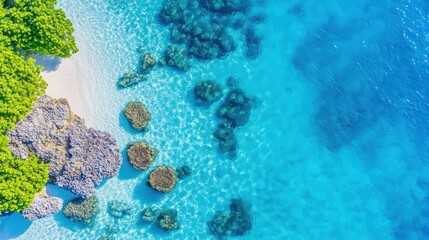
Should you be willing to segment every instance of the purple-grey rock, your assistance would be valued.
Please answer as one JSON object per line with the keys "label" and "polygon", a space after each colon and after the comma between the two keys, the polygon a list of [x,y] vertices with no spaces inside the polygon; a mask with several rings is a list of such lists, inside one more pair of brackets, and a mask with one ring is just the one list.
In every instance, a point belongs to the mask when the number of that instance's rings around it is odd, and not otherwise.
{"label": "purple-grey rock", "polygon": [[47,195],[44,188],[44,190],[43,191],[35,195],[35,197],[30,207],[22,211],[21,213],[23,217],[29,220],[35,220],[49,216],[58,212],[62,210],[63,200],[59,198],[52,196]]}
{"label": "purple-grey rock", "polygon": [[23,159],[27,158],[30,152],[34,152],[39,159],[49,164],[49,169],[50,182],[59,186],[70,190],[79,196],[86,198],[93,194],[96,186],[105,178],[109,178],[117,175],[122,159],[115,139],[108,133],[99,131],[85,126],[85,121],[72,112],[66,99],[53,99],[45,94],[36,101],[32,109],[25,119],[21,120],[14,129],[7,133],[10,140],[9,146],[13,154]]}

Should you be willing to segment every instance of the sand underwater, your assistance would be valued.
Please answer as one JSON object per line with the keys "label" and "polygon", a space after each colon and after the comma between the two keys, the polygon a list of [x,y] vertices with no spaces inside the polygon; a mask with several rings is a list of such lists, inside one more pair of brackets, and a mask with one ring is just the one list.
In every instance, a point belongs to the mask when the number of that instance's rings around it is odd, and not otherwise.
{"label": "sand underwater", "polygon": [[[146,185],[149,171],[136,171],[125,159],[118,176],[103,182],[96,192],[101,210],[94,227],[90,228],[71,222],[60,213],[34,222],[24,220],[18,213],[0,220],[0,239],[96,239],[108,233],[114,239],[216,239],[209,231],[208,222],[217,210],[227,209],[231,199],[240,197],[252,206],[253,222],[251,231],[236,239],[408,239],[429,239],[429,225],[429,3],[423,0],[377,1],[252,0],[243,25],[252,27],[261,40],[261,53],[252,59],[247,56],[246,38],[240,29],[230,29],[238,48],[220,59],[205,61],[192,58],[192,69],[184,73],[168,67],[158,67],[150,73],[147,81],[130,88],[118,89],[116,82],[125,73],[138,67],[142,50],[160,56],[171,42],[169,29],[158,20],[163,0],[59,0],[59,5],[73,22],[80,51],[77,72],[85,112],[91,125],[114,135],[124,155],[127,143],[145,140],[160,151],[153,166],[168,165],[176,167],[186,164],[192,168],[192,175],[178,184],[172,193],[159,194]],[[222,100],[209,107],[198,106],[194,100],[193,87],[198,80],[211,79],[221,83],[227,93],[227,79],[231,76],[239,80],[239,86],[252,100],[252,108],[249,121],[236,129],[238,149],[233,159],[221,153],[213,133],[220,120],[216,116],[216,110]],[[140,211],[147,206],[177,209],[181,227],[167,234],[157,227],[140,221]],[[134,132],[121,112],[129,101],[142,101],[152,114],[149,132],[144,133]],[[114,219],[107,214],[107,202],[117,199],[133,205],[133,213],[123,219]],[[47,192],[64,198],[66,202],[74,197],[71,193],[50,185]],[[108,231],[113,225],[116,229],[113,234]]]}

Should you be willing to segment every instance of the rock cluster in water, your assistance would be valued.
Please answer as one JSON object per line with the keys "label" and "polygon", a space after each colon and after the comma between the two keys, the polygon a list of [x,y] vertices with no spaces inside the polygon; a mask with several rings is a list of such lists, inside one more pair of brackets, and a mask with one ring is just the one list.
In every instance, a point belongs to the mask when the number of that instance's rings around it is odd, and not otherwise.
{"label": "rock cluster in water", "polygon": [[156,209],[149,207],[148,207],[144,209],[143,210],[141,214],[141,219],[146,222],[153,222],[157,220],[158,215],[158,211]]}
{"label": "rock cluster in water", "polygon": [[214,81],[210,80],[203,80],[197,82],[194,88],[194,93],[197,103],[202,104],[206,104],[210,105],[215,102],[222,98],[223,94],[223,91],[222,86]]}
{"label": "rock cluster in water", "polygon": [[131,124],[134,129],[138,131],[145,131],[150,120],[151,114],[141,102],[135,102],[131,101],[128,105],[124,111],[125,116]]}
{"label": "rock cluster in water", "polygon": [[145,74],[150,72],[156,65],[157,64],[157,60],[154,54],[150,53],[144,53],[142,57],[142,72],[145,73]]}
{"label": "rock cluster in water", "polygon": [[131,143],[127,151],[127,157],[130,164],[135,168],[141,170],[146,170],[151,165],[158,153],[158,151],[150,146],[149,145],[148,143],[144,142],[139,142],[135,143]]}
{"label": "rock cluster in water", "polygon": [[[220,150],[224,153],[228,153],[231,157],[235,157],[238,146],[238,142],[236,138],[235,131],[237,127],[245,125],[248,121],[250,116],[252,106],[251,104],[251,100],[238,85],[238,80],[231,77],[227,81],[230,89],[227,95],[216,111],[217,116],[222,120],[213,133],[213,135],[219,142]],[[197,82],[194,88],[194,93],[197,103],[202,102],[207,104],[211,104],[222,98],[223,94],[222,87],[217,82],[211,81],[201,81]]]}
{"label": "rock cluster in water", "polygon": [[99,205],[98,200],[94,195],[86,199],[80,198],[74,199],[68,203],[66,205],[63,210],[63,214],[72,221],[76,222],[80,222],[88,226],[94,225],[94,221],[99,212]]}
{"label": "rock cluster in water", "polygon": [[187,56],[187,50],[184,48],[177,45],[172,45],[168,46],[165,52],[164,59],[165,57],[165,64],[172,67],[182,71],[186,71],[190,69],[191,68],[191,64]]}
{"label": "rock cluster in water", "polygon": [[209,223],[209,227],[210,233],[217,237],[221,237],[242,236],[251,230],[252,227],[253,217],[251,213],[251,205],[247,204],[241,199],[232,199],[230,205],[229,211],[225,210],[217,211]]}
{"label": "rock cluster in water", "polygon": [[156,190],[165,193],[167,193],[173,190],[177,181],[177,175],[176,171],[172,168],[167,166],[162,166],[158,167],[150,173],[148,182],[151,187]]}
{"label": "rock cluster in water", "polygon": [[171,209],[162,210],[158,217],[157,222],[159,227],[165,231],[167,231],[167,232],[175,230],[179,228],[178,214],[177,210]]}
{"label": "rock cluster in water", "polygon": [[147,80],[147,78],[145,75],[137,73],[136,71],[129,71],[120,78],[117,84],[121,87],[124,88],[132,86],[137,84],[143,81]]}
{"label": "rock cluster in water", "polygon": [[32,203],[29,208],[25,209],[21,213],[23,217],[29,220],[35,220],[49,216],[58,212],[62,210],[63,199],[52,196],[47,195],[45,189],[40,193],[36,194]]}
{"label": "rock cluster in water", "polygon": [[49,164],[49,170],[50,182],[59,186],[70,190],[79,196],[86,198],[93,194],[96,186],[105,178],[109,178],[117,175],[122,159],[117,146],[116,141],[110,134],[86,127],[84,120],[77,116],[72,112],[68,103],[65,99],[53,99],[45,94],[36,101],[31,111],[24,119],[19,122],[15,128],[7,133],[10,140],[9,146],[13,154],[23,159],[27,158],[32,151],[39,159]]}
{"label": "rock cluster in water", "polygon": [[165,0],[159,15],[161,22],[169,27],[170,31],[170,38],[173,43],[186,45],[187,55],[203,60],[210,60],[223,57],[237,48],[237,43],[233,36],[233,30],[242,29],[245,39],[246,55],[251,58],[255,58],[260,53],[261,45],[261,37],[257,35],[254,26],[264,19],[249,15],[250,5],[250,0]]}
{"label": "rock cluster in water", "polygon": [[130,204],[126,202],[118,200],[108,201],[108,210],[107,210],[109,215],[116,218],[121,218],[130,214],[131,214],[132,210],[132,208]]}

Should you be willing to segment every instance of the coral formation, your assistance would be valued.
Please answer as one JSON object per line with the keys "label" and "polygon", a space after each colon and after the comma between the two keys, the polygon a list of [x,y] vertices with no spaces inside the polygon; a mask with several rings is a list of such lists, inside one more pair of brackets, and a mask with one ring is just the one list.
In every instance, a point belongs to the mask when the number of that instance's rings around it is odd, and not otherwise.
{"label": "coral formation", "polygon": [[246,233],[250,231],[252,227],[253,217],[251,213],[251,205],[247,204],[241,199],[232,199],[230,205],[229,211],[217,211],[214,215],[210,222],[208,223],[209,227],[210,233],[218,237],[241,236],[245,235]]}
{"label": "coral formation", "polygon": [[219,146],[222,152],[226,153],[230,153],[234,155],[238,147],[238,143],[235,134],[234,129],[235,131],[235,124],[229,121],[225,121],[227,122],[220,123],[213,134],[215,137],[219,142]]}
{"label": "coral formation", "polygon": [[118,86],[119,86],[123,88],[129,87],[137,84],[141,82],[146,80],[147,78],[145,75],[139,74],[135,71],[130,71],[127,73],[119,79],[118,84],[117,82]]}
{"label": "coral formation", "polygon": [[136,169],[145,170],[151,165],[156,156],[157,156],[158,152],[157,150],[149,146],[149,144],[145,142],[139,142],[135,143],[131,143],[127,151],[127,155],[129,163]]}
{"label": "coral formation", "polygon": [[131,205],[126,202],[118,200],[108,201],[108,210],[107,210],[109,215],[116,218],[121,218],[131,213],[132,209]]}
{"label": "coral formation", "polygon": [[169,46],[168,46],[165,52],[165,61],[167,65],[175,68],[182,71],[186,71],[190,69],[192,67],[188,58],[186,49],[181,47],[177,45],[171,45]]}
{"label": "coral formation", "polygon": [[238,88],[233,88],[235,89],[230,90],[225,100],[219,108],[218,107],[217,114],[218,116],[234,123],[234,125],[239,126],[246,124],[249,118],[251,109],[250,99],[245,94],[242,90]]}
{"label": "coral formation", "polygon": [[143,210],[141,214],[141,219],[146,222],[153,222],[157,220],[158,215],[158,211],[156,209],[149,207],[148,207],[144,209]]}
{"label": "coral formation", "polygon": [[244,32],[246,49],[246,56],[253,59],[257,57],[258,57],[261,52],[261,44],[262,38],[258,35],[256,33],[254,28],[250,27],[247,27]]}
{"label": "coral formation", "polygon": [[182,180],[183,179],[191,175],[192,171],[192,170],[189,166],[185,165],[182,166],[178,168],[176,168],[177,178]]}
{"label": "coral formation", "polygon": [[142,57],[142,71],[143,73],[147,73],[155,67],[157,63],[156,57],[153,54],[149,53],[144,53]]}
{"label": "coral formation", "polygon": [[170,167],[166,166],[160,166],[151,172],[148,182],[151,187],[156,190],[165,193],[167,193],[173,190],[177,181],[177,179],[175,170]]}
{"label": "coral formation", "polygon": [[88,226],[92,226],[96,217],[99,212],[98,200],[94,195],[86,199],[80,198],[76,198],[68,203],[64,208],[63,213],[66,217],[72,221],[77,222],[81,222]]}
{"label": "coral formation", "polygon": [[[172,42],[185,45],[189,55],[202,60],[210,60],[223,57],[237,48],[237,44],[230,29],[240,29],[245,26],[247,20],[245,16],[249,11],[250,5],[248,0],[202,0],[198,1],[192,0],[165,0],[159,15],[162,23],[169,26],[170,32],[170,38]],[[248,56],[256,57],[260,46],[254,42],[256,38],[248,38]],[[257,16],[248,19],[248,22],[255,25],[261,17]]]}
{"label": "coral formation", "polygon": [[26,159],[33,152],[41,160],[49,164],[49,172],[50,182],[59,186],[70,190],[74,193],[85,198],[91,196],[94,192],[96,186],[105,178],[109,178],[117,175],[122,159],[117,146],[116,141],[110,134],[86,127],[84,120],[74,114],[71,110],[67,100],[63,99],[54,99],[48,96],[44,95],[35,103],[32,109],[25,119],[21,120],[14,129],[7,133],[10,140],[9,146],[13,154],[22,159]]}
{"label": "coral formation", "polygon": [[23,217],[29,220],[35,220],[49,216],[58,212],[61,211],[62,207],[63,201],[61,198],[53,197],[55,196],[50,196],[46,194],[46,189],[43,189],[43,191],[35,195],[34,199],[29,208],[25,209],[21,213]]}
{"label": "coral formation", "polygon": [[175,230],[179,228],[178,215],[178,214],[177,210],[171,209],[165,209],[167,210],[163,210],[158,217],[158,226],[162,229],[168,232],[169,231]]}
{"label": "coral formation", "polygon": [[147,109],[141,102],[137,102],[131,101],[129,103],[124,111],[124,113],[126,117],[131,124],[134,129],[138,131],[145,131],[150,120],[151,115],[149,111]]}
{"label": "coral formation", "polygon": [[233,14],[231,13],[242,11],[242,12],[247,10],[248,5],[248,1],[246,0],[200,0],[201,3],[207,10],[223,14]]}
{"label": "coral formation", "polygon": [[209,105],[219,100],[223,95],[223,90],[221,85],[211,80],[205,80],[203,81],[198,81],[195,86],[194,88],[194,92],[197,103],[204,103]]}

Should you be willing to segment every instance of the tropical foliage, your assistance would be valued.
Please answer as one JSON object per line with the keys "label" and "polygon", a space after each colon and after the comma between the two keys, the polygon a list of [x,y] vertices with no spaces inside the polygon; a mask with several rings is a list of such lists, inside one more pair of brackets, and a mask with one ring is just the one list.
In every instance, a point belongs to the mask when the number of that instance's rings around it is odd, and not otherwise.
{"label": "tropical foliage", "polygon": [[38,54],[51,55],[57,57],[68,57],[77,51],[74,38],[72,24],[66,17],[63,11],[55,8],[56,0],[0,0],[0,214],[16,211],[21,211],[29,206],[33,200],[36,193],[41,191],[48,180],[47,164],[39,162],[35,155],[30,155],[25,161],[14,157],[8,148],[8,139],[5,133],[14,127],[19,120],[25,117],[31,109],[33,103],[40,95],[44,94],[47,85],[40,75],[41,67],[35,66],[35,60],[28,57],[28,54]]}
{"label": "tropical foliage", "polygon": [[57,0],[14,0],[13,4],[5,4],[12,7],[7,8],[5,16],[8,22],[2,26],[4,35],[10,38],[12,44],[28,54],[37,53],[47,55],[52,55],[60,58],[65,57],[69,57],[78,50],[75,44],[75,39],[73,36],[73,27],[71,21],[67,19],[65,13],[61,10],[55,8]]}

